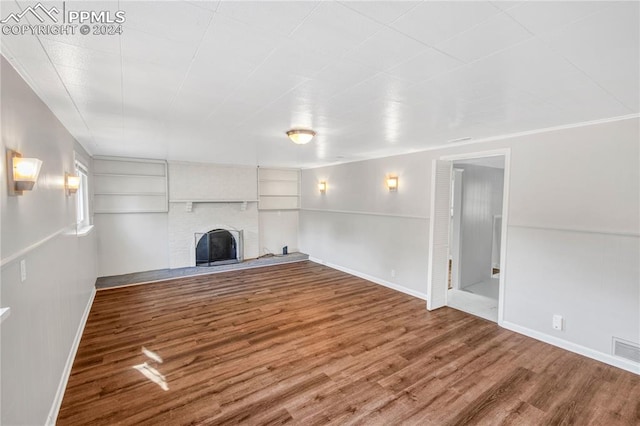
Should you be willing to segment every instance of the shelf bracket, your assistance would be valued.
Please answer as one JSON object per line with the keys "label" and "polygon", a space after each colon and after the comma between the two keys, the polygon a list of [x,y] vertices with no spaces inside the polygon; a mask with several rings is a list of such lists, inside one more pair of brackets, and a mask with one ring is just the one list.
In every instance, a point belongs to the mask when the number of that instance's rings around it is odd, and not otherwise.
{"label": "shelf bracket", "polygon": [[247,201],[243,201],[240,206],[240,210],[242,211],[246,211],[248,202]]}
{"label": "shelf bracket", "polygon": [[186,208],[186,212],[190,212],[189,213],[193,211],[193,202],[189,201],[188,200],[185,204]]}

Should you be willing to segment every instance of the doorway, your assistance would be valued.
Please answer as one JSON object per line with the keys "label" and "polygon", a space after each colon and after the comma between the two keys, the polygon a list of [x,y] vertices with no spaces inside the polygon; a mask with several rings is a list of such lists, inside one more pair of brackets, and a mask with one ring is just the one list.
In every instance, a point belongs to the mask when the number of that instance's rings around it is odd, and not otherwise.
{"label": "doorway", "polygon": [[429,272],[427,306],[429,311],[445,305],[497,322],[501,322],[505,276],[505,261],[506,221],[508,194],[509,150],[494,151],[447,157],[435,161],[432,180],[432,196],[430,232]]}

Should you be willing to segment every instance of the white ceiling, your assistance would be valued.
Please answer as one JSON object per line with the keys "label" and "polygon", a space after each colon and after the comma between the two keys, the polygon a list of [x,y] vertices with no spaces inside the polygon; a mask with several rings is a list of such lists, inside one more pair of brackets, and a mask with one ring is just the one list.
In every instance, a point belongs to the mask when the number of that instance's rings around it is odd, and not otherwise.
{"label": "white ceiling", "polygon": [[[457,2],[374,1],[204,2],[169,1],[115,2],[66,2],[66,9],[126,11],[122,36],[1,36],[2,51],[63,123],[92,154],[259,165],[305,167],[426,149],[462,137],[481,138],[637,113],[640,109],[639,2]],[[284,132],[295,127],[313,128],[319,134],[309,145],[297,146],[288,141]],[[1,16],[34,5],[35,1],[2,1]]]}

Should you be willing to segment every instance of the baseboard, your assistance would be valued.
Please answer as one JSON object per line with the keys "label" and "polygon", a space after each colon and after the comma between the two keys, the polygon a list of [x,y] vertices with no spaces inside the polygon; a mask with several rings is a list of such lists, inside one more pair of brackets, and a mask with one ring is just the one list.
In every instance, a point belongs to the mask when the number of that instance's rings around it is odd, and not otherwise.
{"label": "baseboard", "polygon": [[70,351],[61,377],[59,385],[46,422],[46,426],[55,425],[61,405],[73,364],[82,336],[96,293],[96,289],[93,288],[78,328]]}
{"label": "baseboard", "polygon": [[309,257],[309,261],[325,265],[332,268],[358,277],[392,289],[421,299],[426,301],[426,294],[394,283],[389,282],[373,276],[339,265],[323,261],[324,260],[310,256]]}
{"label": "baseboard", "polygon": [[[569,351],[604,363],[630,372],[635,374],[640,375],[640,365],[612,355],[604,353],[549,335],[506,321],[502,321],[498,324],[504,328]],[[426,300],[426,293],[416,291],[397,284],[391,283],[373,276],[345,267],[327,262],[321,259],[315,257],[309,256],[309,261],[325,265],[332,268],[367,280],[375,283],[401,292],[421,299]]]}
{"label": "baseboard", "polygon": [[630,372],[635,374],[640,375],[640,365],[633,362],[591,349],[568,341],[506,321],[503,321],[498,324],[507,329],[518,333],[569,351],[613,366]]}

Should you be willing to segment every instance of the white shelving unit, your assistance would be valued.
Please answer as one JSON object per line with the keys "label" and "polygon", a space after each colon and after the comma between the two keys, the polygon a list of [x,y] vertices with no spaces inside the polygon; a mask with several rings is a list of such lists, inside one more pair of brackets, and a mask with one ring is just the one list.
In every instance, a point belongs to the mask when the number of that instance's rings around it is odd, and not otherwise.
{"label": "white shelving unit", "polygon": [[259,210],[296,210],[300,208],[300,171],[291,169],[280,169],[258,168],[258,190]]}
{"label": "white shelving unit", "polygon": [[168,195],[167,164],[163,161],[107,157],[96,157],[93,164],[94,194],[94,213],[135,213],[168,212]]}

